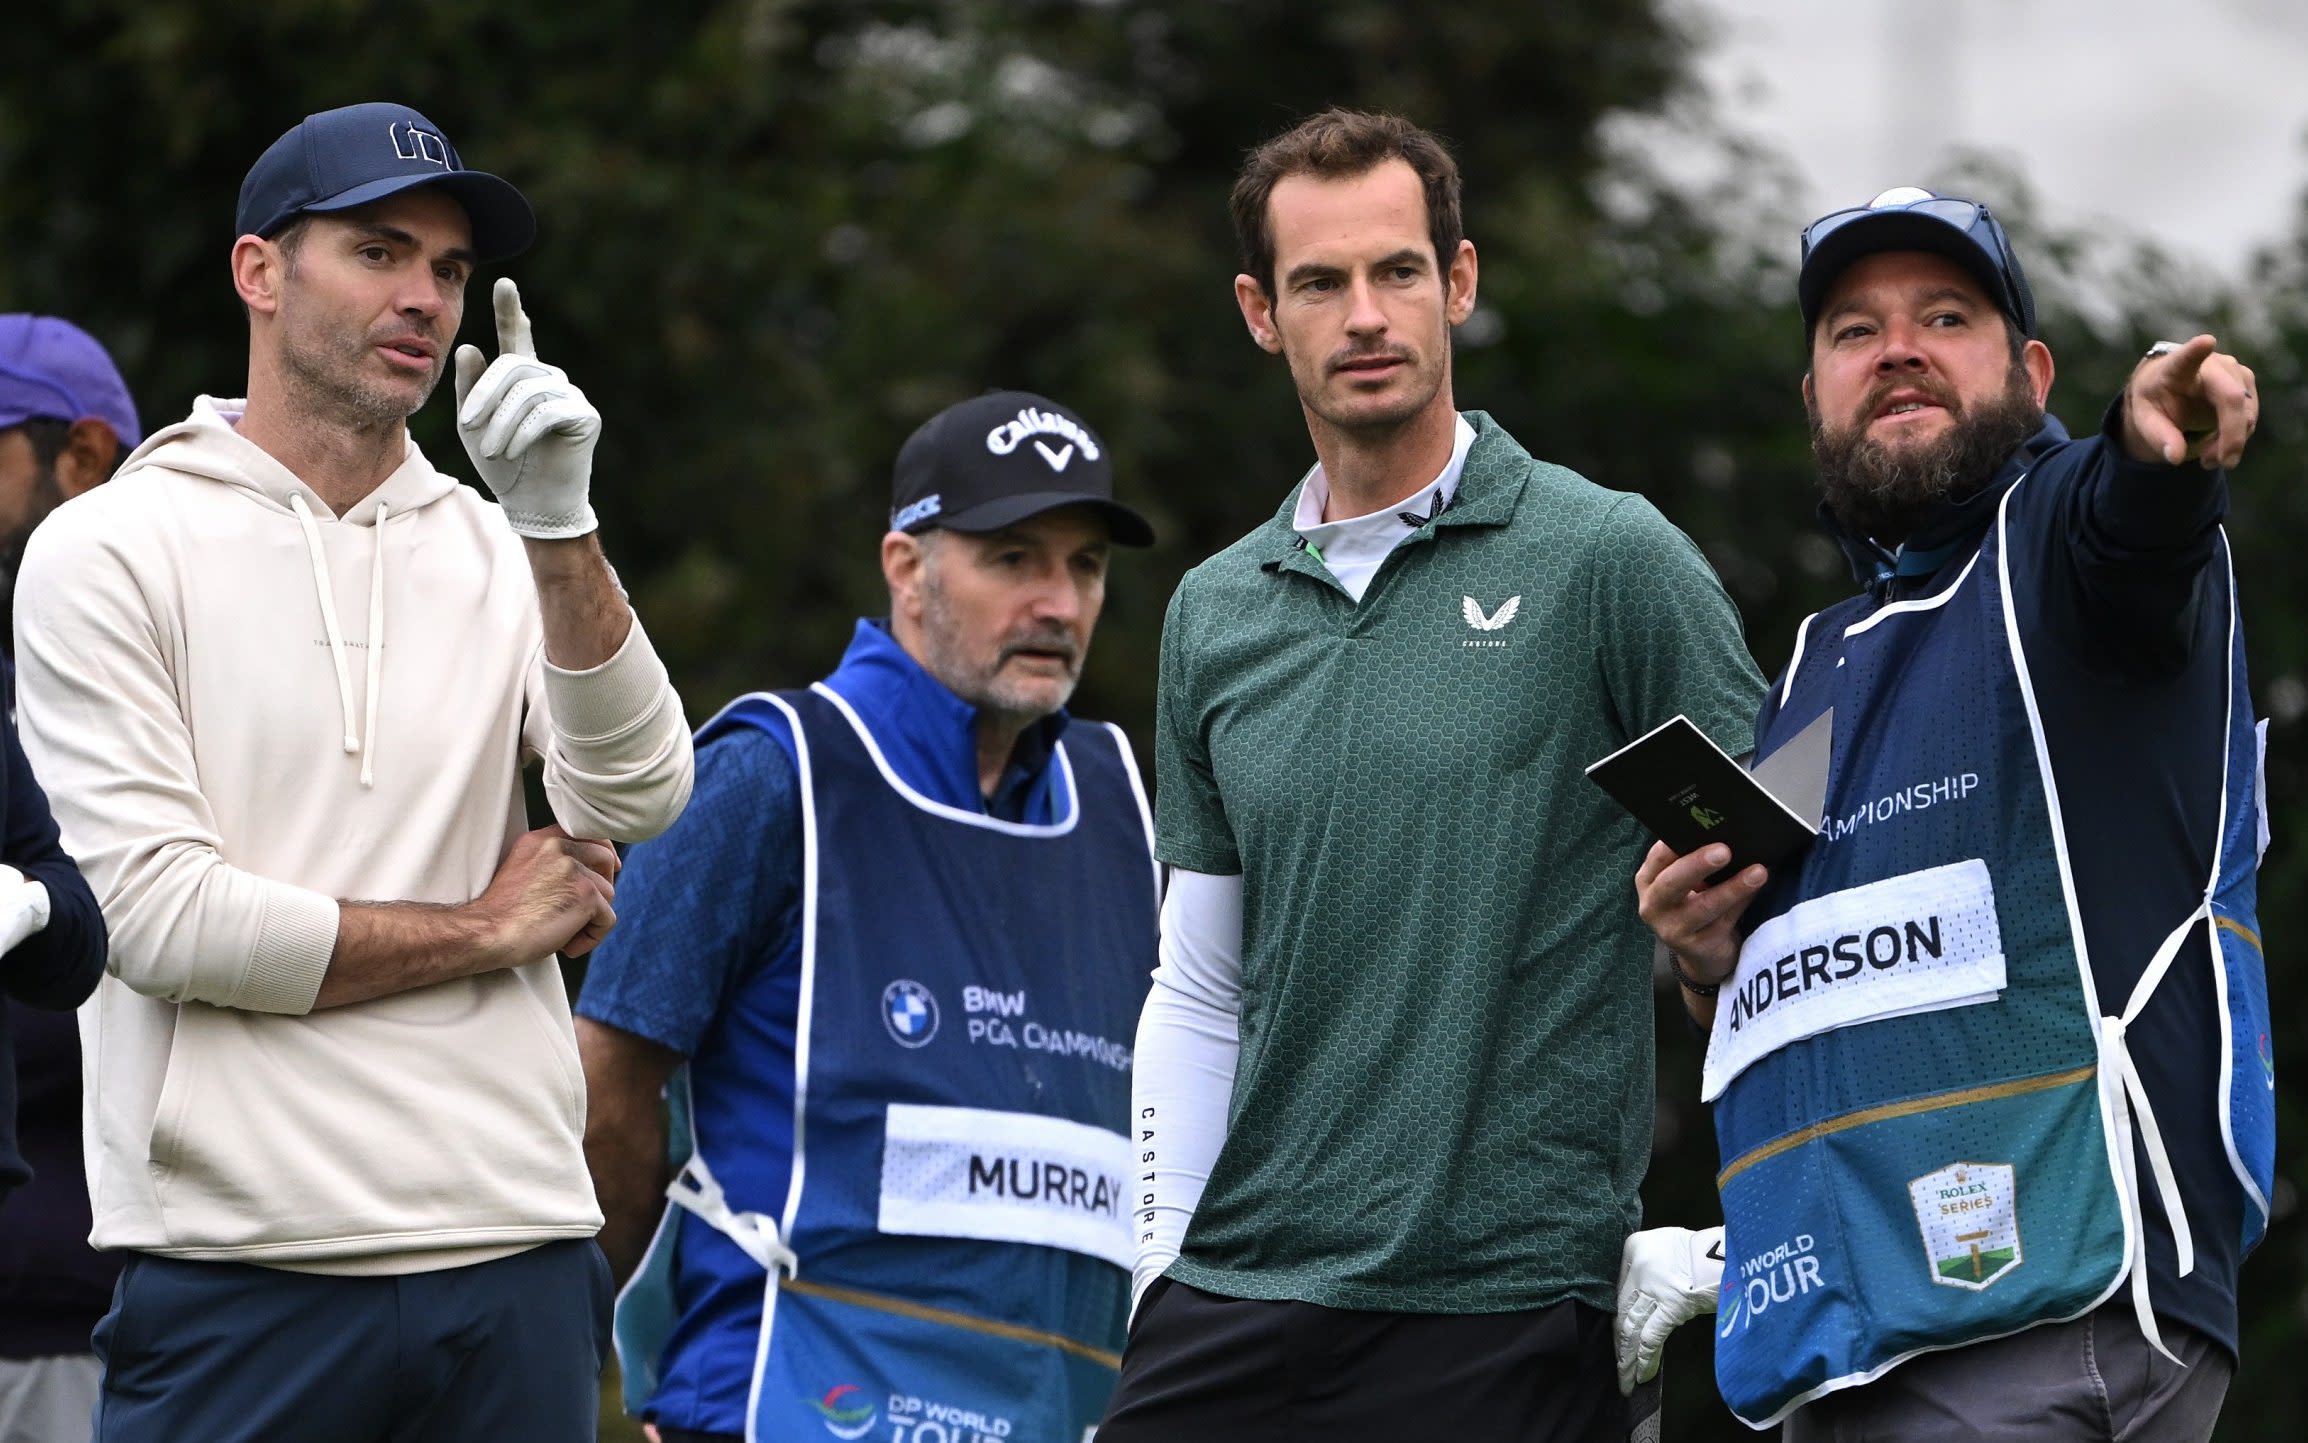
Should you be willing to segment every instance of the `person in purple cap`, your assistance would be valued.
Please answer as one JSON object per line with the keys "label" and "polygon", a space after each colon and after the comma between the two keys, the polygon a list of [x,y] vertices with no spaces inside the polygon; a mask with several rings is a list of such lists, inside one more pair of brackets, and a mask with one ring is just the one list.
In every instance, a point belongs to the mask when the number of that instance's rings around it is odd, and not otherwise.
{"label": "person in purple cap", "polygon": [[[0,775],[6,829],[0,836],[0,939],[15,938],[0,960],[0,1312],[0,1441],[84,1438],[98,1379],[88,1335],[104,1307],[118,1266],[86,1246],[89,1212],[81,1159],[79,1047],[71,1010],[94,990],[106,956],[103,921],[85,881],[59,842],[55,822],[18,744],[12,721],[0,720],[5,763]],[[100,343],[69,321],[47,316],[0,314],[0,612],[31,530],[63,501],[102,482],[141,433],[127,388]],[[0,697],[12,688],[12,663],[0,656]]]}
{"label": "person in purple cap", "polygon": [[[405,426],[446,371],[474,269],[518,254],[535,233],[528,205],[507,181],[467,168],[439,128],[406,106],[364,103],[307,117],[261,155],[243,183],[229,263],[250,337],[246,399],[207,398],[141,444],[112,483],[57,509],[27,546],[18,596],[20,708],[27,743],[111,931],[111,965],[87,1014],[88,1166],[95,1244],[126,1258],[112,1308],[93,1338],[104,1369],[94,1427],[105,1443],[579,1439],[593,1435],[610,1302],[582,1145],[583,1083],[555,952],[584,953],[613,923],[614,841],[655,835],[687,800],[692,754],[680,703],[601,552],[588,487],[600,415],[560,370],[538,359],[514,283],[495,283],[496,361],[466,346],[456,356],[459,435],[496,504],[430,464]],[[555,826],[528,829],[521,770],[538,758]]]}
{"label": "person in purple cap", "polygon": [[0,607],[4,607],[31,530],[62,502],[105,480],[142,435],[134,404],[111,358],[94,338],[72,322],[56,317],[17,313],[0,316]]}

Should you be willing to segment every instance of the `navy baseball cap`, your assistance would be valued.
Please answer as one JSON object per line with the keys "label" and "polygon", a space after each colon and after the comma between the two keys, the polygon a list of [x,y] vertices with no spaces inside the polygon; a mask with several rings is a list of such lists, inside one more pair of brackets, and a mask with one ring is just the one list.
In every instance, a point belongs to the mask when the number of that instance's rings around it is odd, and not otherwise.
{"label": "navy baseball cap", "polygon": [[1832,212],[1812,222],[1803,232],[1798,294],[1807,337],[1812,334],[1833,281],[1856,260],[1877,252],[1911,250],[1940,254],[1969,271],[2026,338],[2037,335],[2037,314],[2032,291],[2004,230],[1985,205],[1959,197],[1940,196],[1917,187],[1896,187],[1875,197],[1866,205]]}
{"label": "navy baseball cap", "polygon": [[40,418],[70,423],[89,418],[101,420],[113,430],[123,449],[133,449],[143,438],[133,399],[115,364],[100,343],[79,327],[61,318],[24,313],[0,314],[0,430]]}
{"label": "navy baseball cap", "polygon": [[989,532],[1058,507],[1087,503],[1105,514],[1114,543],[1141,548],[1153,544],[1153,529],[1138,513],[1114,500],[1110,462],[1104,444],[1076,415],[1043,396],[1020,391],[996,391],[953,405],[924,422],[901,448],[894,469],[890,527],[915,534],[937,526],[964,532]]}
{"label": "navy baseball cap", "polygon": [[475,253],[485,263],[517,256],[533,242],[536,226],[532,210],[517,188],[497,176],[464,168],[458,153],[440,130],[416,110],[397,104],[371,101],[308,116],[273,143],[249,170],[239,193],[235,234],[269,237],[301,215],[348,210],[418,186],[437,186],[458,200],[469,216]]}

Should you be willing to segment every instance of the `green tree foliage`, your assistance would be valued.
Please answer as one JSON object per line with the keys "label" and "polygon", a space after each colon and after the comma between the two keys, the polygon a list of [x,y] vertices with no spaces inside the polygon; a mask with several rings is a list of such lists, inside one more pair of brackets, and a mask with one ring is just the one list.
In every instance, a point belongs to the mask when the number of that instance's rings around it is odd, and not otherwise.
{"label": "green tree foliage", "polygon": [[[1425,7],[1366,0],[1019,0],[566,0],[557,6],[337,0],[61,0],[13,15],[0,81],[0,305],[74,315],[113,346],[153,426],[182,414],[192,393],[242,389],[243,324],[225,274],[235,191],[258,151],[304,113],[362,99],[401,98],[441,123],[471,163],[522,185],[544,224],[537,249],[514,263],[546,357],[566,365],[606,415],[595,497],[611,550],[698,718],[741,690],[802,682],[830,666],[855,615],[883,604],[874,559],[897,444],[938,406],[996,384],[1043,390],[1079,408],[1110,442],[1124,491],[1164,532],[1156,552],[1119,559],[1081,707],[1148,732],[1160,611],[1180,571],[1268,515],[1310,456],[1286,373],[1245,340],[1229,294],[1235,260],[1224,197],[1244,148],[1330,102],[1400,110],[1452,139],[1468,176],[1467,223],[1482,256],[1481,308],[1459,339],[1460,402],[1491,410],[1538,453],[1654,500],[1701,543],[1739,602],[1766,672],[1784,662],[1797,620],[1849,590],[1839,555],[1810,525],[1814,494],[1797,389],[1805,354],[1792,302],[1793,190],[1774,159],[1731,143],[1718,181],[1678,191],[1610,142],[1614,121],[1697,103],[1682,84],[1689,43],[1655,4]],[[2088,429],[2146,339],[2214,327],[2260,370],[2266,423],[2237,484],[2233,526],[2263,707],[2277,718],[2270,779],[2280,837],[2307,780],[2295,755],[2308,702],[2308,574],[2286,552],[2308,529],[2308,500],[2282,482],[2308,458],[2308,227],[2231,295],[2118,238],[2050,233],[2016,174],[1974,157],[1951,174],[2010,218],[2041,292],[2061,373],[2054,408]],[[2223,1437],[2298,1437],[2308,1426],[2297,1384],[2275,1363],[2299,1344],[2308,1261],[2288,1180],[2271,1240],[2245,1273],[2246,1359]],[[1659,1150],[1647,1192],[1654,1221],[1713,1222],[1714,1143],[1696,1096],[1698,1050],[1663,997]],[[1712,1396],[1706,1328],[1692,1326],[1670,1351],[1670,1438],[1744,1438]],[[2265,932],[2279,948],[2302,932],[2308,856],[2280,840],[2262,889]],[[435,460],[465,470],[441,399],[415,425]],[[2279,1055],[2308,1055],[2278,960]],[[2303,1140],[2290,1107],[2281,1157],[2295,1178]],[[464,336],[490,344],[484,304]]]}
{"label": "green tree foliage", "polygon": [[[1120,567],[1085,702],[1126,720],[1150,714],[1153,634],[1175,573],[1263,513],[1304,462],[1305,443],[1282,371],[1245,343],[1231,304],[1225,191],[1244,146],[1332,98],[1398,106],[1459,139],[1472,174],[1498,178],[1490,206],[1532,228],[1514,246],[1559,272],[1582,266],[1598,114],[1663,96],[1681,60],[1678,38],[1644,7],[1539,7],[1510,23],[1370,3],[787,3],[580,3],[551,7],[291,0],[250,8],[191,0],[71,0],[26,16],[0,64],[0,149],[8,178],[0,288],[83,318],[112,344],[155,420],[180,415],[190,393],[239,391],[240,322],[224,270],[238,179],[262,147],[303,113],[362,98],[405,97],[443,126],[472,163],[523,185],[544,221],[540,245],[515,263],[546,355],[565,363],[606,414],[597,499],[616,558],[698,714],[739,689],[814,676],[839,650],[850,614],[879,607],[873,544],[885,512],[887,463],[908,430],[940,405],[995,384],[1042,389],[1080,408],[1110,440],[1126,489],[1164,524],[1164,551]],[[416,426],[437,460],[458,460],[443,405]]]}

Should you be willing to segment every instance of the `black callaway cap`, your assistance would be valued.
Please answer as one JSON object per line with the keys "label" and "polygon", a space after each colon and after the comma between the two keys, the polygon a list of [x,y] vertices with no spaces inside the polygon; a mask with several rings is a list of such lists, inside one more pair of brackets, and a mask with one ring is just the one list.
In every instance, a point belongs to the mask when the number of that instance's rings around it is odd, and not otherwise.
{"label": "black callaway cap", "polygon": [[269,146],[243,179],[236,212],[236,234],[269,237],[302,215],[351,209],[415,187],[433,185],[457,199],[469,217],[476,257],[484,262],[504,261],[528,248],[537,228],[531,207],[515,187],[497,176],[464,168],[456,150],[437,127],[414,109],[393,103],[370,102],[310,115]]}
{"label": "black callaway cap", "polygon": [[1143,547],[1153,544],[1153,529],[1138,513],[1114,500],[1110,462],[1099,438],[1074,414],[1039,394],[998,390],[950,406],[921,425],[901,448],[894,469],[890,527],[917,534],[937,526],[964,532],[989,532],[1061,506],[1094,505],[1108,520],[1111,539],[1120,546]]}

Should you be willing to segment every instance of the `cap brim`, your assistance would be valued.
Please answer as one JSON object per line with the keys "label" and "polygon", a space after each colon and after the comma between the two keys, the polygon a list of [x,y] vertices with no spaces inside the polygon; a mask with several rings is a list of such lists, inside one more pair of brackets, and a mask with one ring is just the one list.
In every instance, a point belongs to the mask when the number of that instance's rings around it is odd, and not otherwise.
{"label": "cap brim", "polygon": [[68,426],[84,419],[93,419],[105,425],[114,434],[123,455],[135,449],[142,439],[141,428],[134,424],[126,424],[117,416],[90,409],[77,416],[60,414],[62,408],[30,408],[14,405],[0,406],[0,432],[36,420],[56,421]]}
{"label": "cap brim", "polygon": [[331,213],[355,208],[419,186],[433,186],[448,192],[464,207],[471,225],[474,252],[479,260],[491,263],[508,259],[525,251],[535,239],[536,224],[533,211],[518,189],[498,176],[476,171],[455,171],[436,176],[402,175],[369,182],[299,208],[298,213]]}
{"label": "cap brim", "polygon": [[1047,492],[1017,494],[995,498],[963,510],[937,516],[918,529],[937,527],[971,533],[990,532],[1045,512],[1069,506],[1087,506],[1100,512],[1108,521],[1110,538],[1115,544],[1136,548],[1150,547],[1156,538],[1152,526],[1131,508],[1107,498],[1076,493]]}
{"label": "cap brim", "polygon": [[1943,220],[1917,212],[1890,210],[1855,218],[1830,233],[1811,252],[1802,265],[1798,283],[1799,302],[1808,332],[1815,329],[1832,284],[1847,267],[1867,255],[1888,251],[1921,251],[1939,254],[1970,271],[1997,310],[2010,316],[2012,302],[1996,262],[1970,235]]}

